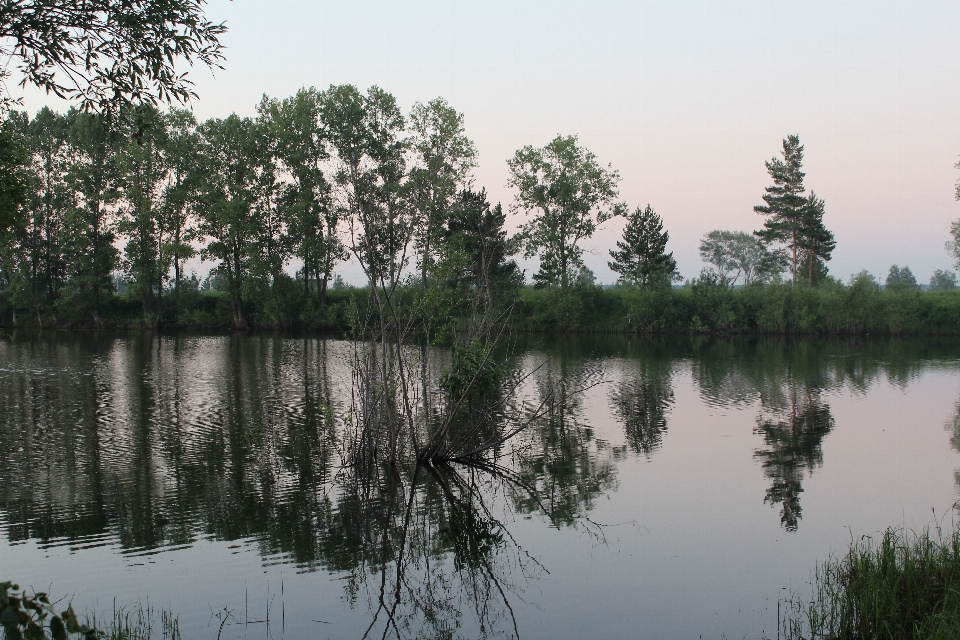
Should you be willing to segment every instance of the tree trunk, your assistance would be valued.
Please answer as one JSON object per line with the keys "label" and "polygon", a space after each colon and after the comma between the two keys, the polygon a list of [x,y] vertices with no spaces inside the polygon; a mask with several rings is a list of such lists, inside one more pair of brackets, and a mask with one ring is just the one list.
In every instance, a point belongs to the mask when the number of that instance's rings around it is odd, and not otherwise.
{"label": "tree trunk", "polygon": [[794,285],[796,285],[797,277],[797,243],[796,232],[794,231],[792,235],[792,281]]}

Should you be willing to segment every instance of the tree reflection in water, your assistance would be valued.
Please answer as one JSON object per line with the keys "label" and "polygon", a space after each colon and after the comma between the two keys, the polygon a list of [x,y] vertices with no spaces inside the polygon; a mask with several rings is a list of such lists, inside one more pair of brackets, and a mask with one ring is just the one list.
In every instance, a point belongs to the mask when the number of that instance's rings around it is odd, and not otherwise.
{"label": "tree reflection in water", "polygon": [[610,394],[610,400],[614,413],[623,425],[628,446],[637,453],[649,457],[660,448],[667,429],[667,415],[674,402],[674,395],[672,387],[672,365],[670,361],[659,357],[655,353],[648,357],[641,357],[636,362],[636,371],[626,372],[622,378],[616,382]]}
{"label": "tree reflection in water", "polygon": [[[578,392],[594,378],[577,363],[550,361],[527,378],[524,402],[514,404],[515,419],[530,424],[515,443],[469,461],[447,464],[388,464],[381,456],[360,464],[341,464],[350,378],[338,341],[283,341],[268,337],[158,340],[149,336],[94,345],[43,343],[25,359],[40,374],[7,378],[0,390],[0,402],[15,409],[0,423],[0,438],[18,452],[0,464],[0,504],[11,540],[39,539],[42,544],[84,544],[114,538],[124,550],[151,553],[193,543],[200,538],[255,541],[264,558],[344,575],[349,604],[370,609],[369,637],[476,635],[486,637],[518,635],[511,602],[544,569],[517,544],[506,525],[516,513],[536,514],[553,526],[576,526],[614,479],[612,462],[599,461],[589,427],[583,421]],[[459,427],[473,435],[504,432],[506,412],[469,411],[451,431],[451,441],[457,442]],[[539,363],[516,361],[508,377],[520,381],[525,367],[536,368]]]}
{"label": "tree reflection in water", "polygon": [[810,387],[800,389],[792,388],[788,390],[789,401],[786,406],[763,409],[757,420],[756,432],[763,437],[764,447],[756,451],[754,457],[761,462],[765,475],[772,481],[763,501],[781,505],[781,523],[787,531],[796,531],[802,512],[800,501],[803,476],[823,464],[822,440],[833,429],[835,422],[828,405],[819,398],[819,390]]}
{"label": "tree reflection in water", "polygon": [[[764,501],[780,507],[783,527],[798,529],[803,476],[823,464],[823,439],[835,426],[825,395],[845,385],[857,394],[882,376],[904,386],[939,352],[934,349],[815,342],[690,340],[668,345],[582,339],[544,349],[522,350],[506,364],[507,383],[519,385],[514,398],[472,399],[452,413],[425,373],[420,397],[426,437],[437,423],[448,426],[443,442],[448,451],[484,453],[445,463],[410,463],[411,456],[358,458],[348,465],[351,372],[348,342],[270,337],[157,338],[147,335],[121,339],[0,342],[0,443],[0,512],[9,541],[37,540],[39,545],[91,546],[118,543],[124,552],[153,553],[209,539],[256,544],[265,562],[293,563],[303,571],[326,571],[342,578],[348,603],[369,614],[368,637],[516,636],[515,606],[527,587],[547,570],[515,540],[517,516],[533,516],[551,527],[573,527],[601,536],[589,518],[598,499],[618,486],[615,452],[595,437],[583,391],[603,381],[611,387],[598,392],[624,429],[627,448],[649,458],[664,446],[677,378],[684,376],[686,363],[705,404],[746,409],[759,441],[754,457],[770,484]],[[411,366],[410,371],[443,371],[450,354],[422,347],[423,367]],[[960,406],[949,424],[953,446],[960,451]],[[512,440],[499,440],[519,424],[526,425]]]}

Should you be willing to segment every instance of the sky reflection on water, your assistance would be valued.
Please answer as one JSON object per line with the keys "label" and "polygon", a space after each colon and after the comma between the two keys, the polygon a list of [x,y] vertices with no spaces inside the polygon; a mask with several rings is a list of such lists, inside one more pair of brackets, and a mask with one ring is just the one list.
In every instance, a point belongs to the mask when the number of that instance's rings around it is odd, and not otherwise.
{"label": "sky reflection on water", "polygon": [[[72,596],[81,609],[144,600],[174,609],[196,637],[216,637],[217,613],[227,607],[236,621],[272,620],[226,627],[233,637],[376,637],[717,637],[776,636],[776,603],[785,588],[803,589],[816,562],[845,547],[851,538],[902,522],[919,529],[935,517],[952,518],[960,467],[960,347],[945,341],[633,340],[621,337],[523,338],[514,344],[508,368],[530,374],[518,391],[523,401],[551,400],[521,436],[480,465],[359,470],[341,465],[343,421],[351,388],[347,342],[317,338],[145,335],[115,338],[14,339],[0,346],[0,574],[27,584]],[[437,349],[426,356],[441,370],[447,356]]]}

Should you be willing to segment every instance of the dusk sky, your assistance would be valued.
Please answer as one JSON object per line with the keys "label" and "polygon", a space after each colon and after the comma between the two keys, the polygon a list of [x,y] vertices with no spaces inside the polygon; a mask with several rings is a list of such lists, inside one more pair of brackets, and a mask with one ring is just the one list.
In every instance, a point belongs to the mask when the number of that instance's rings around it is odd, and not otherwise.
{"label": "dusk sky", "polygon": [[[712,229],[756,230],[763,221],[753,210],[770,181],[763,162],[779,152],[783,137],[797,133],[805,147],[806,185],[826,201],[825,222],[838,239],[829,273],[845,280],[864,267],[883,280],[891,264],[908,265],[922,283],[938,268],[954,268],[944,247],[950,222],[960,216],[954,197],[960,141],[960,2],[463,2],[214,0],[207,8],[208,17],[228,24],[226,69],[213,75],[201,68],[192,72],[199,98],[192,106],[198,118],[253,115],[260,96],[287,97],[301,87],[351,83],[365,89],[374,83],[395,94],[406,113],[414,103],[442,96],[465,115],[467,132],[480,150],[475,184],[486,187],[493,201],[512,202],[505,161],[524,144],[543,145],[558,134],[577,134],[581,143],[621,173],[620,197],[632,206],[650,204],[662,215],[681,274],[690,279],[700,271],[699,238]],[[616,279],[605,263],[624,223],[610,223],[588,243],[587,263],[604,283]],[[32,112],[48,100],[32,90],[24,105]],[[340,272],[353,276],[356,269],[345,266]]]}

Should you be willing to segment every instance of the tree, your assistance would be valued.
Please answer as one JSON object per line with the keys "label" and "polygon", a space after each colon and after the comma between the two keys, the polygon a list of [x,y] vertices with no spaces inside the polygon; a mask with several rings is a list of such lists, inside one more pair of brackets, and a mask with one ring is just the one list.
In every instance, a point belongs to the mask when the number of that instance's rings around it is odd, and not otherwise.
{"label": "tree", "polygon": [[700,254],[702,259],[713,266],[723,283],[732,285],[742,278],[743,285],[748,285],[756,280],[774,272],[778,273],[782,271],[777,256],[773,255],[753,234],[737,231],[715,230],[705,234],[701,241]]}
{"label": "tree", "polygon": [[414,226],[407,203],[402,199],[406,146],[400,135],[404,128],[404,119],[392,95],[375,86],[364,95],[351,85],[330,86],[322,95],[320,116],[337,162],[335,180],[338,190],[339,205],[348,217],[351,250],[361,265],[371,285],[380,288],[382,293],[391,292],[399,284]]}
{"label": "tree", "polygon": [[779,242],[786,244],[792,255],[791,264],[792,281],[796,284],[798,259],[803,237],[804,218],[807,213],[809,201],[803,196],[804,188],[803,180],[805,175],[801,170],[804,150],[797,135],[789,135],[783,142],[783,159],[773,158],[765,164],[774,184],[766,189],[763,198],[765,204],[753,207],[756,212],[766,216],[763,229],[754,233],[766,243]]}
{"label": "tree", "polygon": [[807,199],[806,207],[801,220],[801,228],[798,240],[801,259],[806,264],[808,272],[808,283],[813,284],[816,276],[822,277],[826,275],[826,267],[825,262],[830,260],[836,244],[833,234],[823,225],[823,218],[825,211],[825,205],[824,201],[811,192]]}
{"label": "tree", "polygon": [[444,231],[445,260],[456,263],[456,268],[449,269],[453,284],[464,284],[483,293],[488,305],[492,305],[493,293],[519,284],[519,269],[514,261],[507,259],[516,251],[504,228],[506,216],[499,204],[492,207],[487,199],[486,191],[482,189],[477,192],[468,189],[460,191],[449,212]]}
{"label": "tree", "polygon": [[421,263],[421,285],[425,287],[443,229],[446,214],[470,172],[476,165],[476,148],[465,134],[463,115],[452,108],[441,97],[424,104],[417,102],[410,113],[409,126],[412,133],[411,146],[414,156],[409,178],[410,199],[417,212],[417,242]]}
{"label": "tree", "polygon": [[938,269],[931,276],[928,288],[930,290],[938,291],[953,290],[957,288],[958,279],[956,274],[952,272]]}
{"label": "tree", "polygon": [[194,96],[187,74],[176,71],[179,62],[192,66],[196,60],[209,67],[219,68],[223,58],[219,37],[227,30],[223,24],[214,24],[202,16],[203,0],[86,0],[82,2],[66,0],[5,1],[0,9],[0,50],[5,58],[16,59],[23,79],[19,85],[32,84],[61,98],[79,101],[82,109],[110,110],[124,102],[186,101]]}
{"label": "tree", "polygon": [[[82,111],[94,109],[104,113],[114,113],[125,103],[185,102],[194,96],[191,81],[176,68],[183,63],[191,67],[197,61],[211,68],[219,68],[223,58],[219,37],[226,32],[226,26],[204,19],[202,9],[207,0],[87,0],[80,2],[69,0],[6,1],[0,5],[0,51],[6,60],[16,59],[22,78],[20,85],[32,84],[61,98],[78,101]],[[25,196],[18,189],[20,152],[0,131],[0,235],[9,229]],[[0,88],[0,112],[5,112],[15,101]],[[0,71],[0,82],[8,74]]]}
{"label": "tree", "polygon": [[234,328],[243,328],[247,325],[243,309],[243,288],[255,262],[262,260],[260,247],[273,240],[264,218],[266,193],[273,185],[274,179],[264,134],[256,121],[233,114],[225,119],[210,119],[198,126],[198,149],[202,179],[199,189],[197,209],[200,217],[200,232],[211,240],[200,253],[204,258],[218,260],[217,273],[225,278],[231,301]]}
{"label": "tree", "polygon": [[676,271],[676,262],[671,253],[664,252],[670,235],[664,231],[661,218],[648,203],[645,209],[638,208],[629,216],[623,235],[623,240],[616,243],[618,250],[609,252],[614,261],[608,263],[610,269],[620,274],[620,281],[644,287],[669,285],[671,281],[680,280],[680,276]]}
{"label": "tree", "polygon": [[99,114],[85,113],[72,110],[67,114],[71,155],[66,176],[79,206],[69,209],[65,224],[70,283],[82,305],[89,305],[95,324],[101,325],[100,305],[103,294],[112,291],[113,283],[111,275],[117,264],[118,252],[114,246],[113,207],[118,198],[119,182],[116,159],[119,136],[113,124],[113,119]]}
{"label": "tree", "polygon": [[895,264],[891,266],[885,281],[885,284],[888,289],[915,289],[918,285],[916,279],[908,267],[901,268]]}
{"label": "tree", "polygon": [[15,140],[14,125],[9,120],[5,120],[0,126],[0,240],[4,240],[9,230],[18,224],[22,224],[22,213],[20,207],[26,200],[28,188],[26,166],[28,162],[26,150]]}
{"label": "tree", "polygon": [[23,278],[19,279],[18,284],[27,287],[16,294],[19,303],[35,308],[39,317],[42,308],[55,309],[67,277],[65,246],[67,239],[64,227],[69,210],[73,205],[72,194],[65,179],[70,159],[67,118],[43,107],[32,121],[23,113],[11,113],[7,124],[18,129],[19,139],[16,144],[27,152],[29,178],[24,210],[27,214],[18,233]]}
{"label": "tree", "polygon": [[270,132],[276,160],[289,179],[278,191],[278,205],[286,225],[293,253],[302,260],[303,285],[307,295],[311,290],[311,278],[316,284],[320,305],[325,304],[327,285],[336,262],[345,258],[344,249],[338,237],[339,211],[332,201],[330,183],[324,170],[330,157],[326,144],[326,136],[320,118],[322,95],[314,89],[300,89],[295,96],[282,100],[262,100],[259,112]]}
{"label": "tree", "polygon": [[[949,232],[952,239],[945,243],[945,247],[953,259],[956,267],[960,270],[960,219],[959,219],[951,223]],[[960,191],[958,191],[958,199],[960,199]],[[958,190],[960,190],[960,186],[958,186]]]}
{"label": "tree", "polygon": [[161,246],[164,257],[163,273],[167,274],[172,266],[174,274],[174,289],[178,294],[183,277],[183,264],[185,260],[195,255],[196,251],[191,243],[197,236],[196,220],[193,211],[201,177],[198,169],[196,121],[192,113],[184,109],[170,109],[165,116],[166,126],[165,147],[167,172],[162,189],[161,203],[157,213],[159,220],[158,226],[161,232]]}
{"label": "tree", "polygon": [[577,136],[558,136],[543,148],[523,147],[508,162],[509,178],[508,185],[518,190],[512,210],[531,216],[521,227],[521,237],[524,244],[525,256],[529,258],[541,253],[541,270],[551,284],[558,284],[567,289],[574,269],[582,266],[580,240],[591,237],[599,225],[622,212],[622,206],[615,203],[619,173],[611,167],[603,168],[592,152],[577,145]]}
{"label": "tree", "polygon": [[168,172],[167,129],[164,116],[157,108],[147,104],[126,107],[122,112],[122,145],[118,154],[118,170],[120,174],[120,190],[123,201],[119,211],[117,230],[126,237],[124,268],[131,280],[133,292],[140,296],[144,319],[149,327],[157,322],[157,299],[161,297],[167,271],[163,254],[162,219],[158,212]]}

